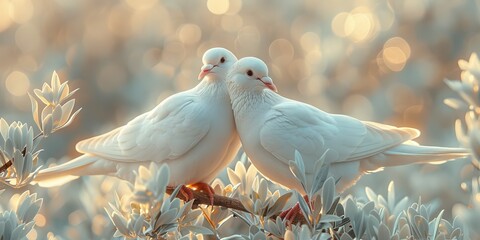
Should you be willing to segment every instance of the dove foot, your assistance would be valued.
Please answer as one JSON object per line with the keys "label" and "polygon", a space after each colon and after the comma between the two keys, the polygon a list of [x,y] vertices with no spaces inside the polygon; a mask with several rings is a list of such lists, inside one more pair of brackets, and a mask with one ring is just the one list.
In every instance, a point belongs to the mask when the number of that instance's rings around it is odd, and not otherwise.
{"label": "dove foot", "polygon": [[206,193],[207,194],[210,201],[210,205],[213,206],[214,204],[214,191],[212,187],[208,184],[202,182],[198,182],[198,183],[187,185],[182,185],[178,197],[185,201],[189,201],[194,199],[193,189],[194,190],[198,190]]}

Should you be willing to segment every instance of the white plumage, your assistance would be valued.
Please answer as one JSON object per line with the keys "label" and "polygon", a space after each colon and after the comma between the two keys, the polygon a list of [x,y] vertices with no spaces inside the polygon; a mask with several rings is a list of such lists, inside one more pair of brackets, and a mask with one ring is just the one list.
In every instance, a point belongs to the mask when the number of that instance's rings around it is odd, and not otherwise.
{"label": "white plumage", "polygon": [[61,165],[45,169],[40,172],[36,179],[43,186],[59,185],[77,176],[88,175],[111,175],[134,182],[134,173],[140,165],[148,165],[152,162],[167,163],[170,169],[170,185],[187,184],[210,181],[229,163],[238,151],[240,144],[234,123],[233,115],[225,81],[225,77],[228,70],[237,59],[230,51],[222,48],[213,48],[204,53],[203,60],[204,65],[201,70],[199,77],[200,83],[192,89],[172,95],[163,101],[153,109],[135,118],[123,126],[102,135],[81,141],[76,146],[78,152],[85,154],[79,157]]}
{"label": "white plumage", "polygon": [[289,161],[294,159],[295,150],[299,151],[304,160],[308,181],[312,181],[315,162],[329,149],[326,159],[330,164],[330,172],[335,178],[340,180],[337,186],[337,191],[342,191],[355,183],[362,174],[380,170],[385,167],[419,163],[430,163],[446,161],[467,156],[468,152],[464,149],[422,146],[404,143],[419,136],[420,132],[412,128],[400,128],[373,122],[362,121],[345,115],[329,114],[310,105],[283,97],[276,93],[276,88],[268,74],[268,69],[264,62],[256,58],[250,57],[241,59],[233,66],[227,77],[227,83],[232,103],[237,128],[244,150],[258,170],[268,178],[287,187],[303,192],[301,185],[297,182],[289,169]]}

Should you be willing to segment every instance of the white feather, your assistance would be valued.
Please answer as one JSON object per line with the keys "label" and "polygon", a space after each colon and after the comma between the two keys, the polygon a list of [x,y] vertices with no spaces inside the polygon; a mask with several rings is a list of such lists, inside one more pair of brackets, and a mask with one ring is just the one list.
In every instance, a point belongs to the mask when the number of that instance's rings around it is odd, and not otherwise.
{"label": "white feather", "polygon": [[[232,68],[227,80],[237,128],[245,151],[259,171],[268,178],[287,187],[303,192],[302,187],[290,172],[288,162],[294,159],[295,150],[299,151],[304,161],[307,175],[313,179],[313,171],[316,161],[329,149],[326,159],[331,165],[331,173],[341,182],[336,186],[340,192],[354,183],[366,172],[379,171],[385,167],[419,163],[432,163],[450,160],[467,156],[469,152],[464,149],[418,146],[412,144],[412,139],[417,138],[421,132],[412,128],[400,128],[379,123],[362,121],[345,115],[329,114],[310,105],[283,97],[274,92],[271,87],[258,80],[269,76],[267,66],[260,60],[252,57],[239,60]],[[252,77],[244,72],[249,70],[253,72]]]}

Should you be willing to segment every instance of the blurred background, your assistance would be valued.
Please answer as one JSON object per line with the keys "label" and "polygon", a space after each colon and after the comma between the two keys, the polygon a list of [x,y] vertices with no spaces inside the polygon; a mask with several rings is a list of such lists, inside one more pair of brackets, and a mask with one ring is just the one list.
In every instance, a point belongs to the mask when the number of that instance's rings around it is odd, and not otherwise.
{"label": "blurred background", "polygon": [[[196,86],[203,51],[216,46],[228,48],[239,57],[256,56],[267,62],[272,76],[282,95],[311,104],[329,112],[347,114],[361,119],[421,129],[422,135],[416,140],[425,145],[458,146],[453,128],[455,119],[463,116],[443,104],[445,97],[455,97],[455,93],[447,87],[443,79],[460,79],[459,59],[468,59],[471,53],[480,50],[480,0],[431,0],[286,1],[221,0],[185,1],[126,0],[119,1],[27,0],[0,0],[0,116],[11,122],[17,119],[33,125],[28,94],[50,79],[52,72],[56,69],[62,81],[68,80],[72,88],[81,88],[75,97],[83,110],[71,126],[46,140],[41,158],[47,163],[65,161],[78,155],[74,147],[76,142],[122,125],[135,116],[150,109],[169,95]],[[409,196],[416,201],[421,193],[422,202],[436,200],[445,211],[446,216],[451,216],[452,205],[468,202],[467,195],[461,188],[461,183],[479,175],[467,159],[441,165],[398,167],[366,176],[348,192],[358,198],[363,197],[365,185],[382,194],[386,193],[389,180],[394,180],[398,197]],[[71,239],[88,238],[102,238],[109,221],[103,212],[108,192],[116,189],[117,183],[103,183],[101,189],[84,189],[82,194],[72,194],[72,186],[49,190],[36,190],[46,201],[35,235],[41,239],[49,232]],[[90,201],[99,201],[97,209],[83,210]],[[73,184],[85,185],[85,179]]]}

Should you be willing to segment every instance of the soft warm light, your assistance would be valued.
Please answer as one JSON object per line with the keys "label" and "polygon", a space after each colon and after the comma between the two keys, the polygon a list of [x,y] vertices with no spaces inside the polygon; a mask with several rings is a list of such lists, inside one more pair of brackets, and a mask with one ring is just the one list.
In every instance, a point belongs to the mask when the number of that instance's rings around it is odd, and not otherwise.
{"label": "soft warm light", "polygon": [[35,224],[39,227],[44,227],[46,224],[46,220],[45,216],[41,214],[37,214],[35,217]]}
{"label": "soft warm light", "polygon": [[9,8],[9,15],[11,19],[17,23],[24,23],[30,20],[33,15],[34,11],[33,3],[29,0],[14,0],[16,1],[11,1],[11,4]]}
{"label": "soft warm light", "polygon": [[32,229],[27,235],[26,237],[28,238],[26,239],[33,240],[37,239],[38,236],[36,235],[38,235],[36,230],[34,229]]}
{"label": "soft warm light", "polygon": [[221,14],[225,14],[229,9],[229,1],[227,0],[208,0],[207,2],[207,6],[208,10],[214,14],[221,15]]}
{"label": "soft warm light", "polygon": [[331,25],[333,32],[338,36],[343,37],[347,37],[355,42],[360,42],[365,41],[371,39],[375,35],[376,31],[376,18],[368,8],[363,7],[354,8],[350,13],[342,12],[336,15],[333,19]]}
{"label": "soft warm light", "polygon": [[193,44],[198,42],[201,38],[202,33],[200,28],[197,25],[193,24],[185,24],[181,26],[179,31],[178,32],[179,40],[184,43],[187,44]]}
{"label": "soft warm light", "polygon": [[22,72],[18,71],[13,71],[15,72],[10,73],[7,78],[5,84],[6,84],[6,88],[12,95],[17,96],[24,96],[27,92],[30,86],[30,82],[27,76],[27,75]]}
{"label": "soft warm light", "polygon": [[145,10],[150,8],[155,4],[158,2],[155,0],[126,0],[126,1],[128,5],[136,10]]}
{"label": "soft warm light", "polygon": [[320,39],[318,35],[316,33],[312,32],[305,32],[300,38],[300,44],[304,51],[310,52],[311,51],[320,49]]}
{"label": "soft warm light", "polygon": [[243,25],[243,20],[241,16],[237,15],[224,15],[221,20],[221,26],[223,30],[230,32],[235,32],[239,30]]}
{"label": "soft warm light", "polygon": [[271,59],[277,62],[287,63],[291,61],[294,55],[294,49],[292,45],[288,40],[284,39],[276,39],[270,44],[269,49],[269,55]]}
{"label": "soft warm light", "polygon": [[10,5],[9,1],[5,0],[0,0],[0,32],[1,32],[5,30],[10,26],[12,21],[10,17],[9,18]]}
{"label": "soft warm light", "polygon": [[335,34],[340,37],[346,37],[347,35],[345,31],[345,24],[346,20],[349,15],[347,12],[341,12],[334,17],[331,24],[332,29]]}
{"label": "soft warm light", "polygon": [[406,63],[410,56],[411,52],[409,44],[402,38],[398,37],[395,37],[390,39],[384,44],[384,48],[382,54],[383,62],[390,70],[395,71],[401,71],[404,67]]}

